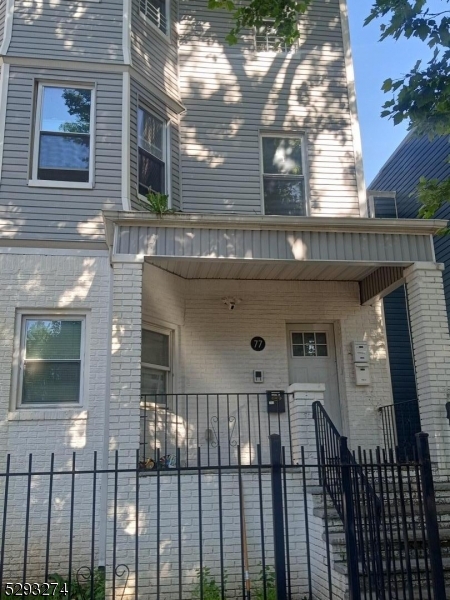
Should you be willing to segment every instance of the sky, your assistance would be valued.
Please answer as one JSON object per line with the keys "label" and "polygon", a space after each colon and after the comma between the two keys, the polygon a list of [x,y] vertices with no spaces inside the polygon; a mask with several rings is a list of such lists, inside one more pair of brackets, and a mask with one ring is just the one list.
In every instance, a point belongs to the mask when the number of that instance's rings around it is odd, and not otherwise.
{"label": "sky", "polygon": [[[394,126],[392,120],[380,117],[382,104],[391,97],[380,90],[383,83],[389,76],[393,79],[407,72],[419,58],[425,59],[431,54],[425,43],[415,40],[385,40],[379,43],[379,22],[373,22],[368,27],[363,27],[364,18],[369,14],[372,3],[370,0],[348,0],[352,48],[355,72],[357,100],[362,139],[365,176],[367,187],[386,161],[407,134],[407,122]],[[430,0],[430,7],[442,6],[442,0]]]}

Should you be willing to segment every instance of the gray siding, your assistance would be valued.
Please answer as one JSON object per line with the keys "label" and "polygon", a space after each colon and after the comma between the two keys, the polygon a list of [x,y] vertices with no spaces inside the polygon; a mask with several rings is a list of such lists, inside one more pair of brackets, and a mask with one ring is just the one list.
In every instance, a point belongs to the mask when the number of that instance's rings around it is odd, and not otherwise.
{"label": "gray siding", "polygon": [[4,36],[4,32],[6,13],[6,0],[0,0],[0,44],[2,43]]}
{"label": "gray siding", "polygon": [[15,56],[27,56],[70,60],[123,61],[122,44],[123,0],[103,0],[99,2],[90,1],[78,3],[65,0],[61,2],[52,2],[45,0],[38,4],[24,0],[15,0],[15,7],[11,42],[8,54]]}
{"label": "gray siding", "polygon": [[178,34],[177,30],[178,10],[178,0],[170,0],[170,38],[164,35],[143,18],[139,10],[139,0],[132,0],[132,55],[133,65],[154,84],[174,97],[179,99],[178,72]]}
{"label": "gray siding", "polygon": [[[9,92],[8,96],[2,176],[0,187],[0,231],[3,237],[66,240],[90,240],[103,239],[104,232],[101,210],[114,208],[121,210],[121,142],[122,74],[109,74],[77,72],[64,70],[39,70],[12,66],[10,70]],[[32,128],[33,101],[36,78],[57,78],[63,81],[83,81],[96,83],[95,175],[95,186],[92,190],[60,189],[28,186],[30,157],[30,143]]]}
{"label": "gray siding", "polygon": [[255,259],[296,260],[399,262],[406,264],[416,261],[431,261],[431,249],[429,235],[409,235],[370,233],[348,233],[304,231],[249,230],[235,229],[206,229],[145,226],[129,226],[121,225],[115,250],[119,254],[144,254],[150,256],[174,256],[178,257]]}
{"label": "gray siding", "polygon": [[182,119],[182,137],[183,209],[187,212],[214,212],[261,213],[261,195],[259,136],[261,130],[305,131],[307,138],[307,156],[311,215],[359,216],[359,209],[342,35],[338,0],[317,0],[301,24],[302,41],[298,53],[283,55],[254,54],[253,35],[247,35],[238,46],[229,47],[224,40],[231,24],[228,14],[220,11],[208,11],[204,0],[184,0],[180,4],[180,90],[187,112]]}
{"label": "gray siding", "polygon": [[139,83],[131,78],[130,129],[130,193],[132,208],[138,210],[142,210],[138,203],[138,151],[137,128],[137,116],[139,103],[158,113],[168,121],[170,121],[170,166],[171,188],[171,199],[172,207],[178,210],[180,206],[180,153],[179,130],[179,116],[166,108],[163,103],[149,92]]}

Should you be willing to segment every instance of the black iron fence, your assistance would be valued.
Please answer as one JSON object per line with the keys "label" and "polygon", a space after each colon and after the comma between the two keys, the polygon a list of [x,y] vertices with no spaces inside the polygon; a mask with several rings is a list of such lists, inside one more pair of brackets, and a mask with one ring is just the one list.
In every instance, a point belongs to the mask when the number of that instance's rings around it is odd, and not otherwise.
{"label": "black iron fence", "polygon": [[347,448],[347,439],[339,434],[320,403],[315,403],[314,408],[319,464],[319,478],[324,491],[328,493],[344,527],[345,533],[348,578],[351,598],[402,599],[411,598],[430,599],[445,599],[444,570],[439,536],[438,519],[427,434],[417,433],[415,461],[410,458],[405,462],[396,457],[392,449],[353,453]]}
{"label": "black iron fence", "polygon": [[273,432],[279,435],[285,448],[287,465],[292,463],[292,446],[289,395],[282,391],[264,393],[220,393],[186,394],[148,394],[141,397],[140,415],[141,423],[140,458],[142,466],[148,469],[158,468],[156,456],[159,449],[162,463],[174,467],[176,463],[176,449],[178,448],[182,468],[196,465],[199,447],[203,466],[218,466],[218,448],[221,448],[221,465],[238,465],[238,447],[242,464],[257,464],[257,449],[259,445],[263,462],[270,463],[269,437]]}
{"label": "black iron fence", "polygon": [[182,465],[182,449],[177,446],[172,466],[162,459],[162,449],[156,447],[155,469],[143,468],[139,450],[133,458],[118,455],[91,459],[84,454],[54,457],[47,463],[40,457],[8,459],[0,477],[0,590],[5,595],[49,595],[76,600],[139,598],[162,600],[220,600],[236,598],[260,600],[367,599],[445,600],[444,578],[431,467],[425,435],[421,436],[417,463],[401,463],[385,453],[352,455],[329,421],[327,415],[315,407],[320,462],[306,462],[304,448],[298,465],[290,465],[280,435],[272,433],[267,443],[270,452],[267,460],[259,443],[251,464],[244,464],[241,446],[236,447],[237,464],[228,464],[228,446],[217,445],[217,465],[204,464],[202,448],[198,446],[195,463]]}
{"label": "black iron fence", "polygon": [[378,408],[380,416],[382,428],[384,449],[388,452],[392,449],[402,461],[417,459],[416,448],[416,434],[421,431],[420,416],[418,402],[417,398],[411,400],[397,403]]}

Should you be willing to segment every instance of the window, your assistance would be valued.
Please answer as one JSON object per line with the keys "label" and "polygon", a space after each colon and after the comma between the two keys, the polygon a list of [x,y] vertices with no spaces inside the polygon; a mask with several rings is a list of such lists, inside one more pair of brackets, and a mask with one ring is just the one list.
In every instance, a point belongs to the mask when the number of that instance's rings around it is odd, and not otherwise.
{"label": "window", "polygon": [[328,357],[327,337],[325,332],[320,332],[302,333],[292,332],[292,357]]}
{"label": "window", "polygon": [[48,405],[81,403],[81,399],[84,353],[84,335],[85,319],[72,317],[62,318],[58,317],[24,316],[22,320],[20,377],[19,390],[19,404],[24,407],[44,404]]}
{"label": "window", "polygon": [[162,193],[166,193],[166,123],[144,109],[140,107],[138,114],[138,132],[139,178],[139,193],[143,195],[147,195],[150,189],[156,192]]}
{"label": "window", "polygon": [[85,184],[92,182],[92,137],[91,133],[93,108],[93,89],[80,87],[60,87],[44,84],[39,84],[34,150],[34,157],[32,179],[37,180],[67,182],[74,182]]}
{"label": "window", "polygon": [[147,18],[160,30],[166,35],[168,31],[167,14],[167,0],[140,0],[140,12]]}
{"label": "window", "polygon": [[165,394],[168,394],[168,387],[169,383],[168,376],[170,372],[170,335],[147,329],[142,329],[142,336],[141,363],[141,395],[157,395],[154,401],[165,404],[166,400]]}
{"label": "window", "polygon": [[305,185],[303,163],[302,138],[296,137],[284,137],[283,136],[263,136],[262,142],[263,182],[264,205],[265,215],[306,216]]}
{"label": "window", "polygon": [[289,52],[293,49],[293,45],[287,45],[275,26],[273,21],[269,20],[265,20],[263,24],[260,28],[255,29],[255,48],[257,52],[276,52],[285,53]]}

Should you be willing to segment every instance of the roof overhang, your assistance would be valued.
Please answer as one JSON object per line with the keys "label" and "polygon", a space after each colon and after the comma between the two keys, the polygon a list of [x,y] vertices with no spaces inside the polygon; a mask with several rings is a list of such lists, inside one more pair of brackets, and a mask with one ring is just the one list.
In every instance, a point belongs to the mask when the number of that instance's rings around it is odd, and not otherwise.
{"label": "roof overhang", "polygon": [[168,214],[161,217],[149,212],[122,212],[104,211],[107,242],[115,259],[120,257],[183,258],[210,260],[257,260],[362,262],[383,266],[391,264],[408,266],[414,262],[427,262],[434,261],[433,235],[446,226],[446,222],[441,220],[396,219],[264,217],[218,215]]}
{"label": "roof overhang", "polygon": [[173,274],[190,279],[226,279],[358,281],[360,286],[361,304],[367,304],[385,295],[403,283],[403,270],[415,262],[435,262],[433,236],[448,225],[442,220],[293,217],[188,214],[178,213],[160,216],[147,212],[126,212],[104,211],[104,218],[107,240],[113,262],[149,262]]}

